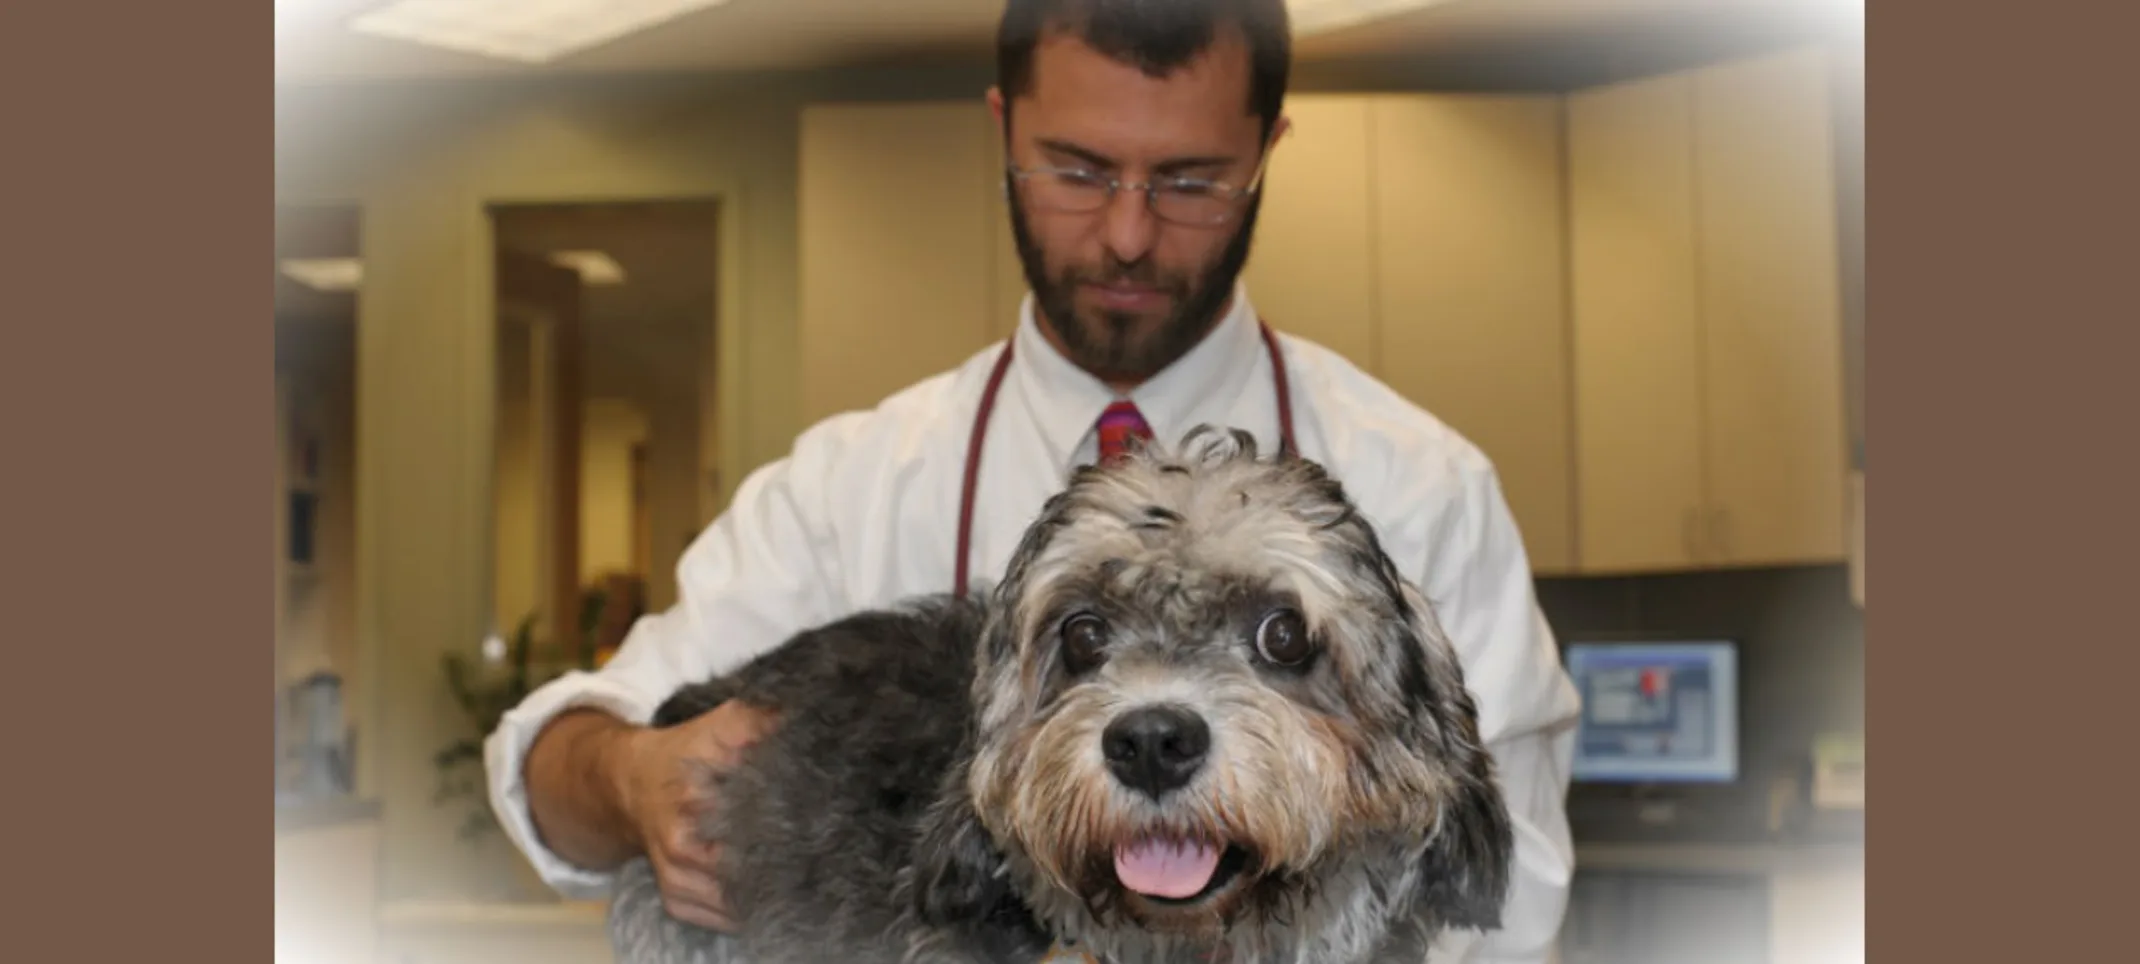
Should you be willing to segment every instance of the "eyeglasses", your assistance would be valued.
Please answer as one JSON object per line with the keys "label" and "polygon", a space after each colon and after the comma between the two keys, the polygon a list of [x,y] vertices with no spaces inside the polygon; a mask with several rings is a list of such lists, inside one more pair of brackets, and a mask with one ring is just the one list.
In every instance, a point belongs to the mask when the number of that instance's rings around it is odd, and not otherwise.
{"label": "eyeglasses", "polygon": [[1266,149],[1250,182],[1242,188],[1221,181],[1179,177],[1156,178],[1143,183],[1126,183],[1084,168],[1041,167],[1027,168],[1007,164],[1008,181],[1025,187],[1028,199],[1034,206],[1062,213],[1093,213],[1110,204],[1119,190],[1141,190],[1145,195],[1147,208],[1159,219],[1188,226],[1208,227],[1226,223],[1238,213],[1241,200],[1259,191],[1271,152]]}

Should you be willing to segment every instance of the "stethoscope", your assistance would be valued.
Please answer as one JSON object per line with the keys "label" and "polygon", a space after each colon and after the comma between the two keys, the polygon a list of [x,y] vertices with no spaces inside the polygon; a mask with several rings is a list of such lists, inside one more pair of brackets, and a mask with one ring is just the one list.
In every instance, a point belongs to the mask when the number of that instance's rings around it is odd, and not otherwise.
{"label": "stethoscope", "polygon": [[[1012,344],[1007,340],[985,386],[971,432],[965,464],[957,532],[957,554],[955,566],[955,592],[962,597],[968,593],[972,519],[983,445],[999,388],[1012,360]],[[1280,451],[1286,458],[1296,455],[1290,406],[1289,381],[1277,338],[1268,325],[1259,321],[1260,333],[1270,359],[1280,425]]]}

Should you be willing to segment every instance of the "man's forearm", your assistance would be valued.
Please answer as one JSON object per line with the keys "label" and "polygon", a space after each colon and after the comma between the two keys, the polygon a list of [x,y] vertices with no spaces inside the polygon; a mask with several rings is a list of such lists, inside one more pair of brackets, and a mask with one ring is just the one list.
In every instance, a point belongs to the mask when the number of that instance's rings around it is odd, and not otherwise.
{"label": "man's forearm", "polygon": [[622,783],[616,775],[635,727],[600,710],[576,710],[561,714],[544,728],[530,747],[524,772],[529,814],[542,843],[560,858],[590,871],[609,871],[645,849],[622,796]]}

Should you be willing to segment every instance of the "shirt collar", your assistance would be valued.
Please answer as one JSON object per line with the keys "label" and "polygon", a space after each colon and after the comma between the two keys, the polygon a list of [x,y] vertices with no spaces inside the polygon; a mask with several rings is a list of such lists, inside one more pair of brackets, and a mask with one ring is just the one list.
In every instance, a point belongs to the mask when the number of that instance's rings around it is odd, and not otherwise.
{"label": "shirt collar", "polygon": [[[1229,309],[1212,331],[1186,354],[1129,395],[1162,443],[1175,444],[1189,428],[1203,421],[1221,421],[1252,374],[1261,342],[1254,309],[1243,286],[1237,282]],[[1040,331],[1030,293],[1022,303],[1020,321],[1013,338],[1016,371],[1029,414],[1055,462],[1066,471],[1073,466],[1105,407],[1119,398],[1112,389],[1059,354]]]}

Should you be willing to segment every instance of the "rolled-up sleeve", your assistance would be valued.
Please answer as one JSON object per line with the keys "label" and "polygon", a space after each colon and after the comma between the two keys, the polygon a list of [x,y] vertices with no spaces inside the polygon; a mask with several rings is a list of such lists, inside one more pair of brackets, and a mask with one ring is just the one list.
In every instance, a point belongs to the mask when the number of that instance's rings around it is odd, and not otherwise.
{"label": "rolled-up sleeve", "polygon": [[613,658],[596,671],[573,671],[540,687],[505,715],[484,746],[491,805],[505,832],[548,884],[570,898],[594,898],[606,895],[614,875],[574,866],[546,848],[533,827],[523,771],[530,746],[553,718],[568,710],[592,707],[640,725],[677,686],[722,672],[763,652],[805,626],[827,620],[840,604],[836,548],[825,496],[842,462],[847,441],[865,428],[860,414],[832,418],[805,432],[789,455],[752,473],[739,487],[731,506],[687,548],[678,565],[678,603],[668,611],[644,617],[633,626]]}
{"label": "rolled-up sleeve", "polygon": [[1495,759],[1498,777],[1515,825],[1515,853],[1511,890],[1499,930],[1449,940],[1430,960],[1435,964],[1541,964],[1550,961],[1565,912],[1575,857],[1566,810],[1579,698],[1561,663],[1554,635],[1538,605],[1527,553],[1494,471],[1482,456],[1457,460],[1455,496],[1432,500],[1438,510],[1419,520],[1425,555],[1421,584],[1459,655],[1480,714],[1481,735]]}

